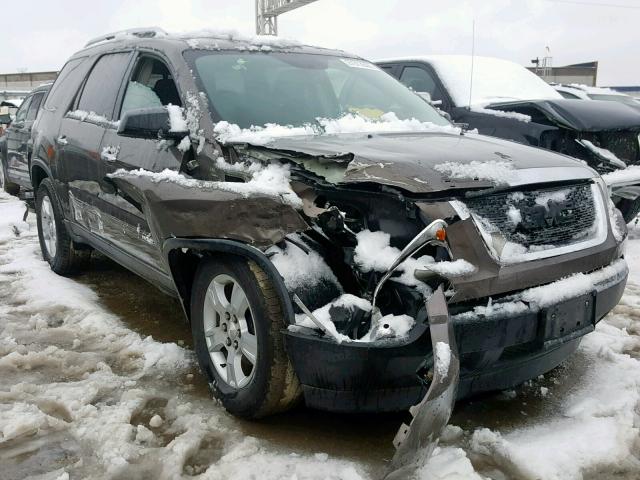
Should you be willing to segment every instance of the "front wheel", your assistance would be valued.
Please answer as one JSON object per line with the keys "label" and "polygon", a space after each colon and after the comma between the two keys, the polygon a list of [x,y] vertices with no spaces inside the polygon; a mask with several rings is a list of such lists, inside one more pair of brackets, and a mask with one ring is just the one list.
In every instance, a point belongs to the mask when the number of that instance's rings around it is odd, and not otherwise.
{"label": "front wheel", "polygon": [[624,219],[627,224],[634,220],[640,212],[640,197],[633,200],[625,199],[621,199],[616,203],[616,207],[620,210]]}
{"label": "front wheel", "polygon": [[91,249],[78,249],[70,237],[63,222],[62,208],[55,192],[53,184],[49,178],[45,178],[39,186],[36,198],[36,211],[39,242],[44,260],[48,262],[55,273],[65,275],[73,273],[85,267],[91,255]]}
{"label": "front wheel", "polygon": [[211,258],[203,261],[197,270],[192,291],[191,309],[192,317],[191,321],[195,350],[200,366],[208,378],[214,394],[231,414],[246,418],[259,418],[285,410],[294,405],[300,396],[300,387],[290,362],[285,352],[281,330],[284,325],[280,299],[267,276],[255,263],[239,258],[219,260]]}

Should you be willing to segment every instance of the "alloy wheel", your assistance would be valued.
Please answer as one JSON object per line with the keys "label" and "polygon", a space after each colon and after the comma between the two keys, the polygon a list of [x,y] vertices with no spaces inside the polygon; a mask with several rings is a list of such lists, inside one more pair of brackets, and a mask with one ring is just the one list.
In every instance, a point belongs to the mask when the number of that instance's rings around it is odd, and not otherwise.
{"label": "alloy wheel", "polygon": [[53,212],[53,208],[49,196],[45,195],[42,200],[40,211],[42,234],[44,242],[49,258],[54,259],[57,251],[57,233],[54,213]]}
{"label": "alloy wheel", "polygon": [[251,308],[246,294],[238,282],[232,276],[221,274],[213,278],[207,290],[204,306],[203,324],[206,342],[210,357],[217,373],[224,383],[233,388],[240,389],[247,386],[251,381],[255,373],[258,354],[257,336]]}

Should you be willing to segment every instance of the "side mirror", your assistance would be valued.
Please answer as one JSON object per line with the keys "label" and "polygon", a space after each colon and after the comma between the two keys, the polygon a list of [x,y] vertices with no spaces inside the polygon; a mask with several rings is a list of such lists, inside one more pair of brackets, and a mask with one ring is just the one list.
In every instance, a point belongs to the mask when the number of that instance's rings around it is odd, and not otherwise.
{"label": "side mirror", "polygon": [[126,112],[120,122],[117,133],[121,136],[149,139],[170,139],[179,140],[190,134],[188,131],[175,131],[171,130],[170,119],[168,111],[166,107],[155,107],[151,108],[136,109]]}
{"label": "side mirror", "polygon": [[415,92],[416,94],[417,95],[425,101],[430,104],[432,104],[432,98],[429,92]]}

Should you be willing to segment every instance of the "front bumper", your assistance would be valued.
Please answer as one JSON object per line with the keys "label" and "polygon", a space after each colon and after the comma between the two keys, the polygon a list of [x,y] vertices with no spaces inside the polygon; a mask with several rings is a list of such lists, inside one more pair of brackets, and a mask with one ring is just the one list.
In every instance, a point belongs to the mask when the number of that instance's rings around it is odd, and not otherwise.
{"label": "front bumper", "polygon": [[[594,330],[595,326],[618,302],[624,292],[628,271],[625,264],[622,268],[607,268],[593,273],[598,279],[592,291],[556,302],[543,308],[529,307],[520,312],[489,315],[469,313],[455,314],[452,307],[452,319],[461,360],[460,383],[458,389],[458,398],[486,391],[509,388],[548,371],[557,366],[578,347],[581,337]],[[419,402],[428,389],[419,379],[418,373],[428,371],[433,361],[428,325],[419,319],[407,339],[385,343],[338,343],[317,335],[288,331],[284,332],[287,350],[302,387],[306,403],[309,407],[339,412],[372,412],[404,410]]]}

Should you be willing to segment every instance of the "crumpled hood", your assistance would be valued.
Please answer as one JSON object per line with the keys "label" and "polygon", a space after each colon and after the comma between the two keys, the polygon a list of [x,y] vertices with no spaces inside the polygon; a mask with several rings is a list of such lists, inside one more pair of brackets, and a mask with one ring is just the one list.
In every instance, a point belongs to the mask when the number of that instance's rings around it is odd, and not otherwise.
{"label": "crumpled hood", "polygon": [[[507,184],[514,185],[592,178],[597,174],[580,161],[553,152],[495,138],[472,134],[457,135],[442,133],[394,133],[390,134],[355,134],[285,137],[275,139],[262,148],[294,154],[306,168],[314,171],[334,183],[360,183],[367,182],[399,187],[413,193],[430,193],[459,188],[471,188],[488,187]],[[470,164],[469,173],[459,165]],[[332,174],[328,169],[338,170],[341,175]],[[490,173],[495,170],[500,170],[496,176]],[[323,174],[323,168],[327,169],[327,174]]]}
{"label": "crumpled hood", "polygon": [[565,127],[580,131],[631,130],[640,131],[640,110],[622,103],[607,101],[594,101],[563,99],[552,100],[532,100],[494,103],[485,108],[509,111],[516,109],[522,113],[528,113],[519,108],[533,108],[538,110],[547,117]]}

